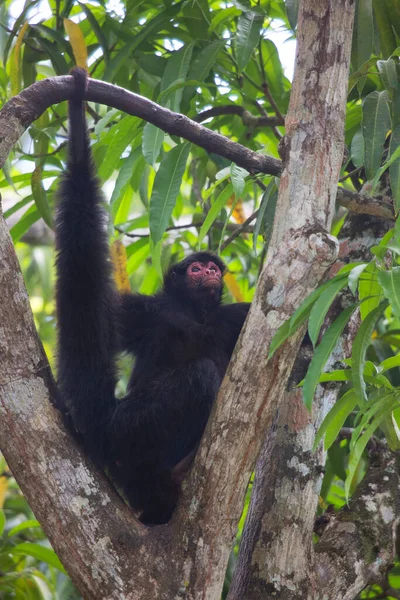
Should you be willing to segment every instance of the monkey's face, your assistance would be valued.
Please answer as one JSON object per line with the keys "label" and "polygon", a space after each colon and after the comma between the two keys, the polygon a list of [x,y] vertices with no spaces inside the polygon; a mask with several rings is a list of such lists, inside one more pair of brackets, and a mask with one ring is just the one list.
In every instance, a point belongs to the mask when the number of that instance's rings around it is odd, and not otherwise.
{"label": "monkey's face", "polygon": [[204,262],[196,261],[189,265],[186,272],[186,278],[188,286],[192,288],[199,288],[212,291],[220,291],[222,286],[222,273],[220,268],[212,261]]}

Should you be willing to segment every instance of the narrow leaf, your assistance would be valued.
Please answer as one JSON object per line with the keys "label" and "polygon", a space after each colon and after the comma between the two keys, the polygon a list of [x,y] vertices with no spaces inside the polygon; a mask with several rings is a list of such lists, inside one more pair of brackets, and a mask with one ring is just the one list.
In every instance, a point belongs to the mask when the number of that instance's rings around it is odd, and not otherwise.
{"label": "narrow leaf", "polygon": [[350,454],[350,457],[348,465],[348,472],[345,483],[345,493],[346,499],[348,502],[351,485],[362,455],[366,447],[368,442],[382,421],[390,414],[393,409],[393,405],[390,405],[388,409],[384,410],[370,425],[356,443],[353,450]]}
{"label": "narrow leaf", "polygon": [[109,57],[109,49],[108,45],[107,40],[97,20],[94,15],[86,4],[79,2],[79,6],[84,12],[89,22],[91,28],[95,34],[100,45],[102,50],[105,64],[107,64]]}
{"label": "narrow leaf", "polygon": [[0,511],[0,537],[1,537],[4,531],[4,529],[6,521],[5,515],[3,510],[1,508]]}
{"label": "narrow leaf", "polygon": [[389,302],[385,301],[372,311],[371,311],[362,323],[356,335],[352,349],[352,375],[354,388],[360,403],[364,403],[367,399],[366,394],[366,388],[364,378],[365,355],[367,349],[371,342],[371,338],[377,321],[384,311]]}
{"label": "narrow leaf", "polygon": [[12,228],[11,227],[10,233],[14,243],[18,242],[20,239],[33,224],[38,221],[41,216],[40,212],[37,209],[36,205],[32,205]]}
{"label": "narrow leaf", "polygon": [[[315,290],[309,294],[296,310],[277,330],[271,341],[268,358],[270,359],[278,348],[307,320],[313,305],[325,289],[330,285],[333,280],[330,280],[320,286]],[[335,280],[347,280],[347,274],[336,275]]]}
{"label": "narrow leaf", "polygon": [[396,354],[398,355],[390,357],[389,358],[382,361],[379,365],[379,369],[380,373],[384,373],[386,371],[396,367],[400,367],[400,354]]}
{"label": "narrow leaf", "polygon": [[360,130],[356,132],[352,140],[351,145],[351,158],[354,165],[357,168],[361,167],[364,163],[364,138],[363,133],[361,128]]}
{"label": "narrow leaf", "polygon": [[84,37],[79,25],[69,19],[65,18],[64,21],[64,27],[69,38],[70,43],[72,48],[75,60],[77,66],[81,67],[87,70],[88,66],[87,61],[88,57],[86,45]]}
{"label": "narrow leaf", "polygon": [[348,285],[354,296],[355,294],[356,296],[357,290],[358,282],[361,275],[368,265],[368,262],[363,264],[358,265],[352,269],[349,275],[348,281]]}
{"label": "narrow leaf", "polygon": [[327,313],[332,303],[341,289],[347,284],[347,280],[336,279],[331,281],[329,286],[325,289],[315,303],[310,313],[308,328],[310,338],[314,346],[317,344],[319,333]]}
{"label": "narrow leaf", "polygon": [[249,175],[248,171],[232,163],[230,169],[231,177],[231,181],[233,186],[233,190],[237,199],[241,197],[243,193],[245,186],[245,178]]}
{"label": "narrow leaf", "polygon": [[104,72],[103,80],[108,81],[114,78],[117,72],[122,66],[126,60],[140,45],[148,40],[151,35],[169,25],[173,16],[174,16],[178,13],[182,6],[183,2],[178,2],[155,16],[154,18],[149,21],[140,29],[139,33],[135,33],[131,42],[127,43],[121,50],[117,52],[109,62]]}
{"label": "narrow leaf", "polygon": [[352,63],[355,70],[359,69],[370,57],[373,51],[374,33],[373,13],[372,6],[372,0],[362,0],[356,4],[356,10],[355,15],[352,48]]}
{"label": "narrow leaf", "polygon": [[[396,211],[400,211],[400,158],[396,159],[389,167],[390,185],[392,192]],[[400,147],[400,125],[397,125],[391,135],[389,150],[389,156],[393,156],[394,152]]]}
{"label": "narrow leaf", "polygon": [[150,209],[149,222],[151,237],[155,247],[160,240],[168,225],[179,191],[182,179],[185,169],[191,145],[188,143],[184,143],[178,145],[165,155],[161,163],[155,178],[150,203]]}
{"label": "narrow leaf", "polygon": [[317,384],[324,367],[338,340],[352,314],[358,305],[352,305],[345,309],[339,316],[330,326],[323,337],[322,341],[316,348],[305,378],[303,388],[303,396],[306,407],[311,411],[312,403]]}
{"label": "narrow leaf", "polygon": [[396,62],[391,58],[385,61],[381,60],[377,60],[377,65],[379,73],[384,84],[387,90],[392,90],[397,89],[398,85],[396,67]]}
{"label": "narrow leaf", "polygon": [[159,155],[164,139],[164,133],[162,130],[151,123],[146,123],[144,128],[143,133],[142,145],[143,155],[147,163],[154,167]]}
{"label": "narrow leaf", "polygon": [[[188,80],[194,80],[200,82],[204,82],[211,70],[215,66],[219,53],[226,44],[226,40],[214,40],[203,49],[191,65],[188,74]],[[196,89],[194,86],[190,86],[184,91],[183,96],[185,101],[189,101]],[[238,9],[233,8],[234,12]]]}
{"label": "narrow leaf", "polygon": [[360,308],[360,313],[363,321],[369,313],[379,305],[382,298],[382,288],[378,280],[378,269],[375,262],[371,262],[366,268],[363,273],[363,276],[359,279],[358,286],[359,300],[361,301]]}
{"label": "narrow leaf", "polygon": [[11,537],[27,529],[32,528],[40,528],[40,523],[36,520],[31,519],[25,521],[14,527],[8,532],[8,537]]}
{"label": "narrow leaf", "polygon": [[394,267],[387,271],[380,271],[378,275],[378,280],[382,287],[385,295],[391,303],[391,307],[394,313],[398,317],[400,317],[400,267]]}
{"label": "narrow leaf", "polygon": [[18,94],[20,90],[21,76],[21,49],[24,37],[29,25],[27,22],[22,27],[17,37],[15,46],[13,50],[12,63],[12,67],[10,72],[11,88],[11,95],[13,96]]}
{"label": "narrow leaf", "polygon": [[354,409],[358,402],[358,398],[353,389],[350,389],[336,402],[323,421],[319,428],[314,442],[313,449],[315,450],[324,436],[325,436],[324,445],[325,450],[329,449],[329,448],[336,439],[346,419]]}
{"label": "narrow leaf", "polygon": [[104,159],[99,167],[99,177],[104,181],[110,177],[119,164],[121,156],[127,147],[132,144],[135,139],[135,135],[137,131],[139,123],[139,119],[135,117],[125,116],[119,121],[118,125],[114,127],[113,135],[111,141],[107,146],[107,150]]}
{"label": "narrow leaf", "polygon": [[198,245],[200,245],[212,225],[224,207],[228,202],[233,193],[233,188],[232,184],[228,184],[221,192],[211,207],[203,224],[201,227],[198,238]]}
{"label": "narrow leaf", "polygon": [[290,26],[293,31],[295,31],[297,24],[299,6],[300,0],[285,0],[285,5]]}
{"label": "narrow leaf", "polygon": [[36,559],[40,561],[44,562],[64,573],[65,573],[65,569],[58,558],[56,554],[52,549],[44,547],[38,544],[29,542],[24,542],[17,545],[10,549],[9,548],[9,553],[13,555],[24,555],[31,556]]}
{"label": "narrow leaf", "polygon": [[365,166],[368,179],[372,180],[376,172],[380,167],[386,137],[391,126],[389,105],[386,91],[381,92],[375,91],[367,96],[363,103],[363,117],[362,126],[365,145]]}
{"label": "narrow leaf", "polygon": [[[191,44],[187,44],[172,54],[167,63],[163,77],[161,81],[161,93],[165,94],[169,87],[175,85],[177,81],[184,81],[188,72],[194,45],[192,42]],[[183,92],[183,88],[173,90],[168,96],[167,95],[169,108],[175,112],[179,112]]]}
{"label": "narrow leaf", "polygon": [[42,169],[41,165],[38,165],[33,172],[31,180],[32,192],[35,202],[36,206],[39,210],[40,214],[47,225],[51,228],[53,227],[53,223],[51,210],[47,199],[47,195],[44,187],[42,181]]}
{"label": "narrow leaf", "polygon": [[277,194],[277,187],[274,178],[269,183],[266,189],[263,194],[260,204],[256,221],[254,228],[253,235],[253,247],[254,253],[256,253],[257,247],[257,239],[260,232],[268,204],[273,194]]}
{"label": "narrow leaf", "polygon": [[244,12],[239,18],[238,20],[236,36],[236,57],[239,69],[241,72],[246,66],[250,59],[252,53],[259,41],[260,37],[260,30],[263,23],[263,16],[254,12]]}
{"label": "narrow leaf", "polygon": [[110,201],[110,212],[114,223],[115,219],[125,192],[129,184],[135,163],[141,150],[140,148],[135,148],[128,157],[122,160],[122,164],[117,177]]}

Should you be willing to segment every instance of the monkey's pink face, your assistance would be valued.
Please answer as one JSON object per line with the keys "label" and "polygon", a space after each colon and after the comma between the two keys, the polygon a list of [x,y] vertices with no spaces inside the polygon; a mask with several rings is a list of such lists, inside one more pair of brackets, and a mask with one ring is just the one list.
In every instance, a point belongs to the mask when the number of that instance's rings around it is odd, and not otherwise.
{"label": "monkey's pink face", "polygon": [[195,262],[190,265],[187,270],[187,279],[189,287],[200,287],[214,289],[221,289],[222,281],[222,274],[220,268],[213,262],[211,261],[207,263]]}

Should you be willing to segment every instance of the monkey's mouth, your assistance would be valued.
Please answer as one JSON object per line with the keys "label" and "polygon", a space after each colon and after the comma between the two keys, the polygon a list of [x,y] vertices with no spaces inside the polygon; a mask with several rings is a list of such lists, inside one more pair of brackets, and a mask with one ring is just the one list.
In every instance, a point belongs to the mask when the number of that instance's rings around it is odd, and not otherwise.
{"label": "monkey's mouth", "polygon": [[202,285],[203,287],[210,288],[220,287],[221,286],[221,282],[220,278],[216,275],[211,275],[213,276],[209,276],[203,280]]}

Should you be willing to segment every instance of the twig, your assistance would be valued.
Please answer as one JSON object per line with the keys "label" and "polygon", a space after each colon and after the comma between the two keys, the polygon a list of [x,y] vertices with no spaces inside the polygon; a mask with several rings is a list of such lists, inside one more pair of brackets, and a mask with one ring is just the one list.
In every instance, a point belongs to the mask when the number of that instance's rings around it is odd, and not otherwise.
{"label": "twig", "polygon": [[[241,233],[252,233],[254,229],[253,227],[249,225],[244,227],[244,223],[239,225],[232,223],[228,223],[226,226],[222,223],[214,222],[212,226],[221,229],[225,228],[229,231],[235,232],[238,230],[240,230],[237,235]],[[187,224],[176,225],[167,227],[165,231],[170,231],[186,229],[193,228],[199,228],[203,225],[204,221],[202,221],[189,223]],[[150,232],[143,234],[130,233],[125,231],[120,226],[114,226],[114,229],[120,233],[130,238],[146,238],[150,236]]]}
{"label": "twig", "polygon": [[272,127],[281,124],[279,119],[275,117],[264,116],[264,115],[257,117],[253,115],[243,107],[239,105],[224,105],[220,106],[217,106],[198,114],[193,120],[199,123],[213,117],[225,115],[236,115],[241,117],[244,125],[252,127],[270,126]]}
{"label": "twig", "polygon": [[361,166],[346,174],[338,180],[340,181],[338,182],[342,182],[349,178],[350,178],[359,173],[364,167],[364,165]]}
{"label": "twig", "polygon": [[257,218],[259,210],[258,209],[250,215],[240,226],[238,226],[236,230],[232,232],[232,234],[221,244],[220,249],[221,252],[237,237]]}
{"label": "twig", "polygon": [[23,156],[28,156],[32,158],[41,158],[55,155],[56,154],[64,148],[67,144],[67,140],[65,140],[55,149],[53,151],[46,153],[41,153],[37,154],[23,151],[24,150],[18,149],[16,150]]}

